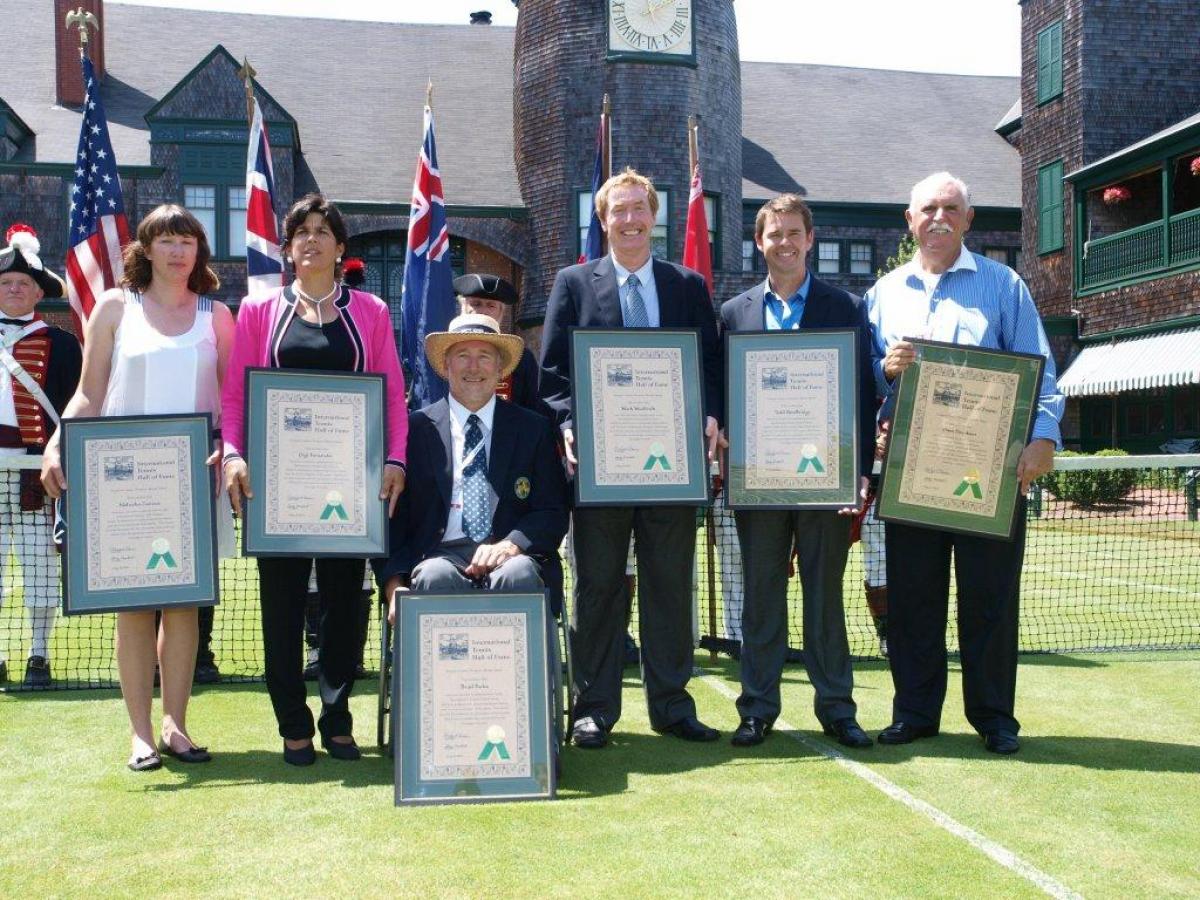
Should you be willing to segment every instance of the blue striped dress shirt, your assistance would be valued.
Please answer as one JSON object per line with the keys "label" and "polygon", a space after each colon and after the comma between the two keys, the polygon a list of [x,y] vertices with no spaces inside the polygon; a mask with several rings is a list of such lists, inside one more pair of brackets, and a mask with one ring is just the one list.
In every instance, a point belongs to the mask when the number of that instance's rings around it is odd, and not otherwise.
{"label": "blue striped dress shirt", "polygon": [[1043,355],[1046,361],[1032,438],[1051,440],[1061,449],[1060,424],[1066,401],[1057,388],[1055,366],[1038,311],[1023,280],[1009,267],[964,249],[954,264],[939,277],[924,272],[913,260],[882,277],[864,296],[872,329],[873,365],[878,389],[885,402],[879,416],[890,417],[894,403],[893,386],[883,373],[883,358],[887,349],[898,341],[916,338],[994,349]]}

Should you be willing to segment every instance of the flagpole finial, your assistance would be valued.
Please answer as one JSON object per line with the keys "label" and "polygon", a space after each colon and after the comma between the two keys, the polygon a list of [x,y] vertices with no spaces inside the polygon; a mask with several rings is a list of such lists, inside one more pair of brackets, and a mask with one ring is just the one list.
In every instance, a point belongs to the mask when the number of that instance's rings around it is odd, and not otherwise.
{"label": "flagpole finial", "polygon": [[246,101],[248,122],[253,124],[254,104],[254,96],[253,79],[257,74],[256,70],[249,64],[248,59],[244,56],[242,65],[237,71],[238,78],[244,82]]}
{"label": "flagpole finial", "polygon": [[433,103],[433,84],[431,78],[427,83],[426,106],[432,109]]}
{"label": "flagpole finial", "polygon": [[605,115],[609,114],[611,110],[610,97],[608,93],[603,94],[602,110]]}
{"label": "flagpole finial", "polygon": [[99,31],[99,22],[94,14],[81,6],[75,10],[68,10],[65,19],[65,27],[68,31],[73,27],[78,27],[81,56],[85,55],[87,45],[89,41],[89,28],[97,32]]}

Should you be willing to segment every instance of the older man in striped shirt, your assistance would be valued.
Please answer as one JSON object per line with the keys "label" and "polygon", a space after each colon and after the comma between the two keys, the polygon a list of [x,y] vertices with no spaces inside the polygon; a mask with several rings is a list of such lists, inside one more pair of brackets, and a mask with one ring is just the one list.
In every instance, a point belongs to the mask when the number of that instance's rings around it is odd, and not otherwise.
{"label": "older man in striped shirt", "polygon": [[[903,744],[938,733],[947,680],[946,632],[951,549],[958,577],[959,636],[966,717],[992,753],[1011,754],[1019,749],[1014,711],[1017,664],[1019,583],[1024,551],[1025,509],[1021,498],[1012,542],[896,523],[886,525],[890,663],[894,686],[893,723],[877,736],[880,744]],[[906,219],[919,247],[912,260],[884,276],[865,296],[873,329],[876,381],[885,403],[880,416],[889,417],[899,376],[916,359],[911,337],[1001,350],[1039,354],[1047,359],[1031,441],[1022,452],[1016,471],[1023,495],[1036,478],[1052,469],[1054,448],[1062,445],[1059,426],[1065,400],[1056,387],[1055,367],[1037,309],[1023,280],[1010,268],[970,251],[962,244],[973,218],[968,185],[944,171],[922,180],[913,188]]]}

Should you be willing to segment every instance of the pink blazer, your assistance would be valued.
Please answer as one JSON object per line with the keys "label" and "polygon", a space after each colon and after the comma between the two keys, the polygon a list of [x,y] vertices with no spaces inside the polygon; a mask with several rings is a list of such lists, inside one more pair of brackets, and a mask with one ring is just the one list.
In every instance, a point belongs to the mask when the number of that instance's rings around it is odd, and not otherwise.
{"label": "pink blazer", "polygon": [[[278,344],[297,309],[282,288],[269,294],[245,298],[237,312],[235,337],[222,392],[221,426],[225,458],[243,455],[245,447],[245,370],[249,367],[278,367]],[[383,373],[386,377],[387,428],[388,432],[387,462],[405,465],[408,424],[405,381],[400,365],[388,308],[381,299],[367,292],[349,289],[336,302],[341,321],[346,327],[355,350],[354,372]]]}

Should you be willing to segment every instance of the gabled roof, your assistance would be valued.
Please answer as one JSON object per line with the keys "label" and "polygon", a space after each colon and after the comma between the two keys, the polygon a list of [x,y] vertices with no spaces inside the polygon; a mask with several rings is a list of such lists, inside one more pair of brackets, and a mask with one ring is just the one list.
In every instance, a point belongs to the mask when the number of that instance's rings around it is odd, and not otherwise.
{"label": "gabled roof", "polygon": [[907,203],[909,187],[928,175],[944,168],[968,182],[976,206],[1021,207],[1020,154],[993,129],[1020,90],[1018,78],[915,73],[845,67],[746,62],[742,66],[743,122],[743,192],[745,199],[765,199],[789,189],[814,200],[865,203]]}
{"label": "gabled roof", "polygon": [[[448,204],[478,207],[521,207],[522,203],[514,165],[512,115],[514,29],[497,26],[373,23],[125,6],[110,0],[105,9],[107,75],[103,89],[114,151],[123,168],[151,162],[147,114],[159,115],[170,105],[171,91],[222,53],[235,61],[246,56],[258,72],[257,82],[297,124],[303,143],[303,165],[326,193],[338,200],[402,203],[408,199],[420,141],[426,81],[433,79],[439,161]],[[922,74],[840,67],[747,62],[742,65],[744,192],[750,201],[797,188],[813,200],[859,203],[906,203],[908,186],[938,168],[948,168],[969,182],[979,205],[1020,208],[1019,154],[992,130],[1019,91],[1018,79]],[[7,99],[37,134],[35,161],[62,163],[73,159],[79,125],[79,112],[55,106],[53,4],[38,1],[6,20],[0,47],[20,46],[22,53],[0,52],[0,81]],[[163,35],[170,35],[170,51],[164,52]]]}

